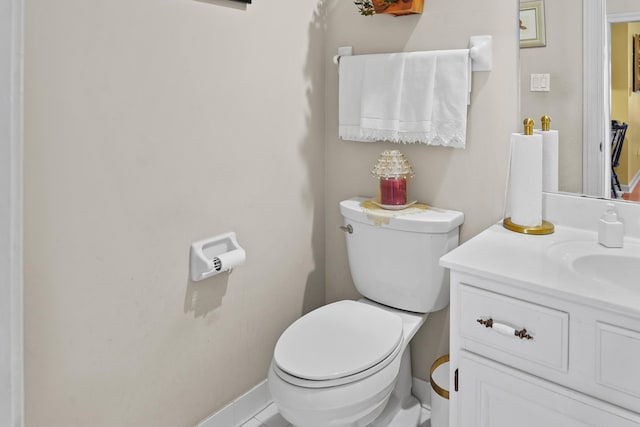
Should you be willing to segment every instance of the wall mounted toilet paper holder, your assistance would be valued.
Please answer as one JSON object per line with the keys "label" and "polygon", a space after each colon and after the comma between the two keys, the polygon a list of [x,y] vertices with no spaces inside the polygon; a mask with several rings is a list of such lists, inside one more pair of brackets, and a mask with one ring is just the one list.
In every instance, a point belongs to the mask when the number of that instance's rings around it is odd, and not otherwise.
{"label": "wall mounted toilet paper holder", "polygon": [[190,252],[190,272],[192,281],[200,281],[226,271],[231,271],[235,266],[242,265],[246,258],[245,250],[238,243],[236,238],[235,231],[222,234],[195,242],[191,245]]}

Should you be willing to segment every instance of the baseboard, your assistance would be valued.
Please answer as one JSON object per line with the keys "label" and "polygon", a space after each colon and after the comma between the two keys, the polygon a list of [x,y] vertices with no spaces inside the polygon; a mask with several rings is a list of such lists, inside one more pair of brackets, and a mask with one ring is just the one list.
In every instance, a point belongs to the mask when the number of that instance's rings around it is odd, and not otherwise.
{"label": "baseboard", "polygon": [[267,385],[267,380],[263,381],[219,411],[197,424],[197,427],[239,427],[265,408],[269,405],[272,401]]}
{"label": "baseboard", "polygon": [[[268,406],[272,401],[267,385],[267,381],[265,380],[214,414],[197,424],[197,427],[239,427]],[[412,394],[416,397],[423,407],[430,409],[431,398],[430,391],[430,383],[427,381],[414,377],[412,379]]]}
{"label": "baseboard", "polygon": [[633,192],[636,186],[640,181],[640,171],[638,171],[634,177],[630,182],[629,185],[621,185],[622,191],[625,193],[629,193]]}

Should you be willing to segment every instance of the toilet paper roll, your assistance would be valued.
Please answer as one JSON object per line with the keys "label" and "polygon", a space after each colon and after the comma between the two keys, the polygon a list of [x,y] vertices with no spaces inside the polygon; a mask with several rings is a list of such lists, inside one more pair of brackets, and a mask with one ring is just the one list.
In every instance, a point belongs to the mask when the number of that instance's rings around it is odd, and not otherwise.
{"label": "toilet paper roll", "polygon": [[511,157],[510,180],[511,220],[514,224],[526,227],[536,227],[542,225],[542,173],[543,151],[543,136],[536,134],[532,135],[512,134],[511,141],[512,146]]}
{"label": "toilet paper roll", "polygon": [[[237,249],[224,253],[223,253],[214,258],[214,268],[220,272],[229,270],[237,266],[241,265],[245,262],[246,256],[244,249]],[[220,262],[220,268],[217,268],[216,259]]]}
{"label": "toilet paper roll", "polygon": [[559,134],[557,130],[541,131],[543,130],[535,130],[534,133],[542,135],[543,139],[543,191],[548,192],[558,192],[559,156]]}

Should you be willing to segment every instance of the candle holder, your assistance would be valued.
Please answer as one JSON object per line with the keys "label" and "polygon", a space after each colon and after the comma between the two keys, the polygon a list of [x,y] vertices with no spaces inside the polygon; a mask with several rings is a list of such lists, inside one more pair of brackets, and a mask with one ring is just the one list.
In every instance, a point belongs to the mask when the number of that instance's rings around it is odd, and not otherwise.
{"label": "candle holder", "polygon": [[378,196],[376,201],[381,207],[389,209],[400,209],[410,205],[408,197],[408,179],[413,177],[414,173],[410,164],[403,154],[397,150],[385,150],[379,157],[371,172],[379,181]]}

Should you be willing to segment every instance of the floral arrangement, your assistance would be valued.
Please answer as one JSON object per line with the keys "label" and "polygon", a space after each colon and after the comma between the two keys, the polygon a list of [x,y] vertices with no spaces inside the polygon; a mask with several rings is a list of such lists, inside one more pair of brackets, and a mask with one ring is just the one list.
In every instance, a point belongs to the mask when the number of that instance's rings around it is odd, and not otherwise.
{"label": "floral arrangement", "polygon": [[354,4],[358,7],[360,14],[364,16],[371,16],[387,8],[390,4],[399,2],[396,0],[354,0]]}

